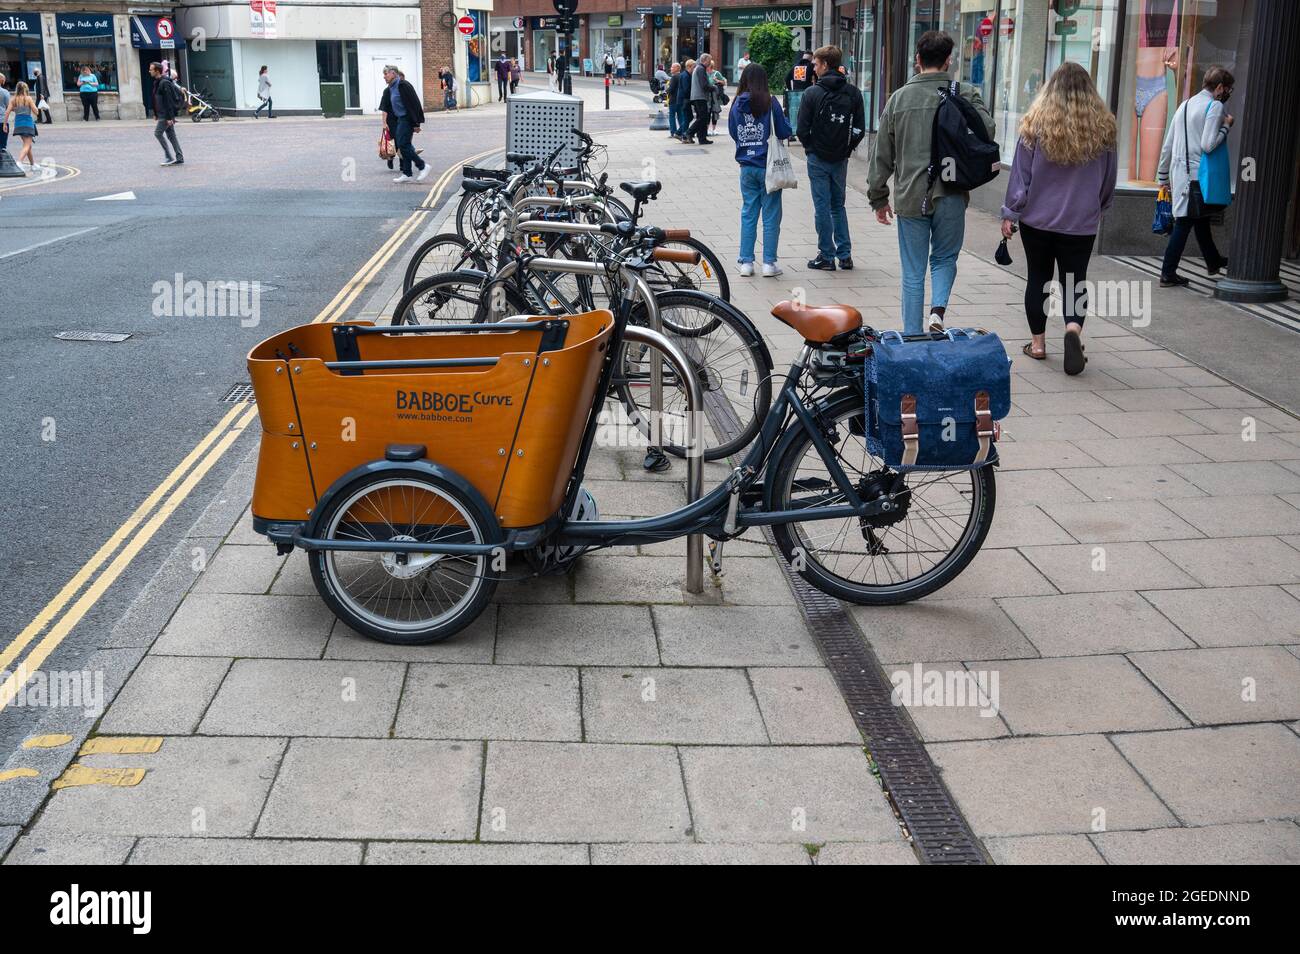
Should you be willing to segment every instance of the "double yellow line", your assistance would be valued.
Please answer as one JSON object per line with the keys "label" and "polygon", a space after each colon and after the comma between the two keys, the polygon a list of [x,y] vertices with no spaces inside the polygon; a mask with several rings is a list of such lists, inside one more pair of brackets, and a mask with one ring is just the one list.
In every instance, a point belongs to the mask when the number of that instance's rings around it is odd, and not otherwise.
{"label": "double yellow line", "polygon": [[[0,674],[7,674],[0,686],[0,711],[10,704],[24,685],[123,572],[256,417],[257,407],[240,404],[230,409],[14,639],[0,650]],[[419,208],[399,226],[389,238],[316,317],[313,322],[338,320],[439,202],[453,176],[459,173],[459,165],[453,165],[437,179]],[[468,158],[462,162],[474,162],[501,150],[495,148]],[[15,668],[14,663],[30,645],[30,651]]]}

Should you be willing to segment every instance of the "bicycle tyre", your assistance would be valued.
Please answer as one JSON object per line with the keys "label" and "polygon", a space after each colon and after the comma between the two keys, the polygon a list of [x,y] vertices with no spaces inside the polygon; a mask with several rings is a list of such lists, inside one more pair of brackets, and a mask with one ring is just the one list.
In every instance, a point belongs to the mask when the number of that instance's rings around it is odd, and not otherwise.
{"label": "bicycle tyre", "polygon": [[486,272],[488,268],[487,260],[481,253],[475,250],[469,240],[456,233],[444,232],[434,236],[420,245],[409,261],[404,275],[402,288],[405,293],[419,280],[419,271],[431,254],[440,246],[458,245],[465,251],[459,262],[430,274],[437,274],[467,268]]}

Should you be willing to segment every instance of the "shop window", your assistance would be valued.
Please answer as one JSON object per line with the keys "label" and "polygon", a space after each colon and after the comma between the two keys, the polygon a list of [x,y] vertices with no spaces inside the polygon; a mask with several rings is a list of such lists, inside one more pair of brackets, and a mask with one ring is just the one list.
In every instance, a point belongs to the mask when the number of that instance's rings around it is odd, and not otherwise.
{"label": "shop window", "polygon": [[37,69],[44,75],[46,71],[43,58],[39,20],[37,14],[6,14],[2,20],[8,32],[0,32],[0,73],[5,74],[7,87],[12,90],[17,82],[22,81],[32,85]]}
{"label": "shop window", "polygon": [[98,80],[99,92],[118,90],[118,73],[115,52],[113,25],[113,15],[105,13],[73,13],[57,15],[57,26],[64,91],[76,93],[79,89],[78,79],[83,73],[83,67],[88,67]]}
{"label": "shop window", "polygon": [[[1202,0],[1128,0],[1124,48],[1121,62],[1117,116],[1119,121],[1119,182],[1130,187],[1154,189],[1160,149],[1179,103],[1200,91],[1204,74],[1212,66],[1223,66],[1235,74],[1234,102],[1238,109],[1245,98],[1249,38],[1252,31],[1246,5]],[[1238,159],[1238,137],[1229,135],[1229,150],[1234,162]]]}

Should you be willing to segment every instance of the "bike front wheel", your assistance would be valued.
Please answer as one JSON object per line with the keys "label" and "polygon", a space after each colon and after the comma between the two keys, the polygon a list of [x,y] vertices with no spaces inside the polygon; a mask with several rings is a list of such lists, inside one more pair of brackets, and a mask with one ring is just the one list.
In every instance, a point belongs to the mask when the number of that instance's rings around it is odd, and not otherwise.
{"label": "bike front wheel", "polygon": [[438,234],[421,244],[408,263],[403,281],[403,292],[409,291],[418,281],[435,275],[467,268],[486,272],[488,268],[487,260],[470,241],[458,234],[449,232]]}
{"label": "bike front wheel", "polygon": [[[977,554],[991,526],[995,502],[994,467],[957,471],[914,471],[907,474],[900,489],[895,474],[866,448],[864,401],[860,391],[848,391],[820,406],[817,416],[833,455],[861,499],[872,500],[893,492],[893,510],[876,516],[839,518],[773,525],[773,533],[778,547],[794,569],[813,586],[842,600],[865,605],[888,605],[911,601],[934,592],[955,579]],[[792,430],[776,450],[765,491],[765,509],[776,511],[843,505],[847,502],[805,429]]]}

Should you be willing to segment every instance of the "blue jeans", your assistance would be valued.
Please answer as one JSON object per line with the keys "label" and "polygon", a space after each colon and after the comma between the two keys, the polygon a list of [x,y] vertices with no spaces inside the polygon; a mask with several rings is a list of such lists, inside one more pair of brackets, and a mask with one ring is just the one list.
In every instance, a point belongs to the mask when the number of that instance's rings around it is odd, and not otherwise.
{"label": "blue jeans", "polygon": [[958,256],[963,244],[966,204],[959,196],[940,197],[936,202],[935,210],[930,216],[912,217],[897,216],[898,237],[902,270],[902,316],[905,334],[918,334],[923,332],[925,276],[928,261],[931,278],[932,305],[946,307],[956,275]]}
{"label": "blue jeans", "polygon": [[679,136],[684,135],[687,125],[685,114],[685,103],[675,102],[669,106],[669,124],[670,134],[674,136]]}
{"label": "blue jeans", "polygon": [[412,165],[421,170],[425,168],[425,163],[417,154],[412,144],[413,125],[408,118],[399,118],[394,136],[395,143],[400,159],[400,170],[403,175],[408,176],[412,175]]}
{"label": "blue jeans", "polygon": [[845,259],[851,257],[851,244],[845,207],[845,198],[848,161],[826,162],[810,152],[807,156],[807,167],[814,208],[814,222],[818,239],[819,256],[825,259]]}
{"label": "blue jeans", "polygon": [[740,225],[740,246],[738,262],[751,264],[754,260],[757,226],[761,214],[763,225],[763,263],[774,264],[777,260],[777,251],[782,213],[782,192],[767,193],[765,184],[766,168],[742,165],[740,169],[740,187],[742,198],[742,205]]}

